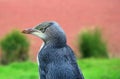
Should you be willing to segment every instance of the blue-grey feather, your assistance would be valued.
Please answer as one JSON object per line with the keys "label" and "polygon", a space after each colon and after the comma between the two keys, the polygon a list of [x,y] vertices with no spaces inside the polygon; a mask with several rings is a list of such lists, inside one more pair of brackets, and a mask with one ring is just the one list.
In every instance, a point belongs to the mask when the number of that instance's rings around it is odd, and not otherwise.
{"label": "blue-grey feather", "polygon": [[80,71],[76,62],[76,59],[73,52],[69,46],[65,45],[65,46],[60,48],[56,47],[52,47],[51,45],[45,45],[42,49],[38,55],[40,66],[39,65],[40,69],[40,74],[42,74],[44,75],[41,75],[41,79],[84,79],[82,73]]}

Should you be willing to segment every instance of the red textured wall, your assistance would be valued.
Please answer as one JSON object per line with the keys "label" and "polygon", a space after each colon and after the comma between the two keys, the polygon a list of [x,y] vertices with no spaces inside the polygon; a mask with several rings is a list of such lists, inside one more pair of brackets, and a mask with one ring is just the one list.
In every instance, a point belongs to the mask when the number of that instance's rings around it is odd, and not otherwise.
{"label": "red textured wall", "polygon": [[[60,23],[60,24],[66,32],[68,40],[68,44],[70,44],[76,51],[76,47],[75,46],[77,34],[78,34],[80,30],[86,27],[92,27],[97,25],[101,27],[103,30],[104,36],[108,43],[110,53],[111,52],[112,52],[111,55],[120,57],[120,31],[120,0],[63,0],[65,1],[61,0],[0,0],[0,34],[1,38],[3,36],[14,28],[17,28],[21,30],[30,27],[32,27],[41,22],[48,20],[54,20]],[[28,35],[27,35],[31,42],[31,49],[30,51],[31,59],[35,59],[37,52],[40,46],[42,41],[39,38]]]}

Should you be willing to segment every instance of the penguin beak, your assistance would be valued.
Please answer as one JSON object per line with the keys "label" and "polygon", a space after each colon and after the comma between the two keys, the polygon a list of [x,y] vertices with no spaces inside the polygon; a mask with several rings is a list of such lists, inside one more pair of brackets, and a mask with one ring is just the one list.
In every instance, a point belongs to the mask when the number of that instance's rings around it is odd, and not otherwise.
{"label": "penguin beak", "polygon": [[22,31],[22,33],[27,34],[31,34],[41,38],[44,39],[46,38],[46,35],[40,31],[33,28],[28,28],[30,29],[26,29]]}
{"label": "penguin beak", "polygon": [[32,28],[28,28],[30,29],[26,29],[21,32],[27,34],[33,34],[31,33],[36,32],[38,31]]}

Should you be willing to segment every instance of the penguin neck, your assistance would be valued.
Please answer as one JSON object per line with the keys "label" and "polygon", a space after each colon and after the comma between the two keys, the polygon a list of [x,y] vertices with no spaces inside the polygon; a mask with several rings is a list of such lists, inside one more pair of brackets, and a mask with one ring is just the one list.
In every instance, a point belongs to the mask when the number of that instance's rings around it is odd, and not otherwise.
{"label": "penguin neck", "polygon": [[53,39],[45,41],[44,40],[45,45],[53,47],[62,47],[66,46],[66,38],[62,39],[64,38],[60,39],[56,38],[57,39]]}

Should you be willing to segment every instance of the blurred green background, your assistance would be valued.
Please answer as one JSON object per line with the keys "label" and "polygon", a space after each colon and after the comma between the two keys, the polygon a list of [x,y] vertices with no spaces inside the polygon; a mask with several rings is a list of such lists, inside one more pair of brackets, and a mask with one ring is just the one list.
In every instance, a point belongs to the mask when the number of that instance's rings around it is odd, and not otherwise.
{"label": "blurred green background", "polygon": [[[92,58],[88,59],[83,59],[78,60],[78,63],[84,75],[85,79],[120,79],[120,74],[119,76],[120,70],[120,59],[97,59]],[[0,77],[3,79],[37,79],[39,78],[38,71],[38,65],[35,63],[28,61],[27,62],[23,62],[19,63],[20,62],[15,62],[11,64],[4,66],[1,65],[0,68]]]}

